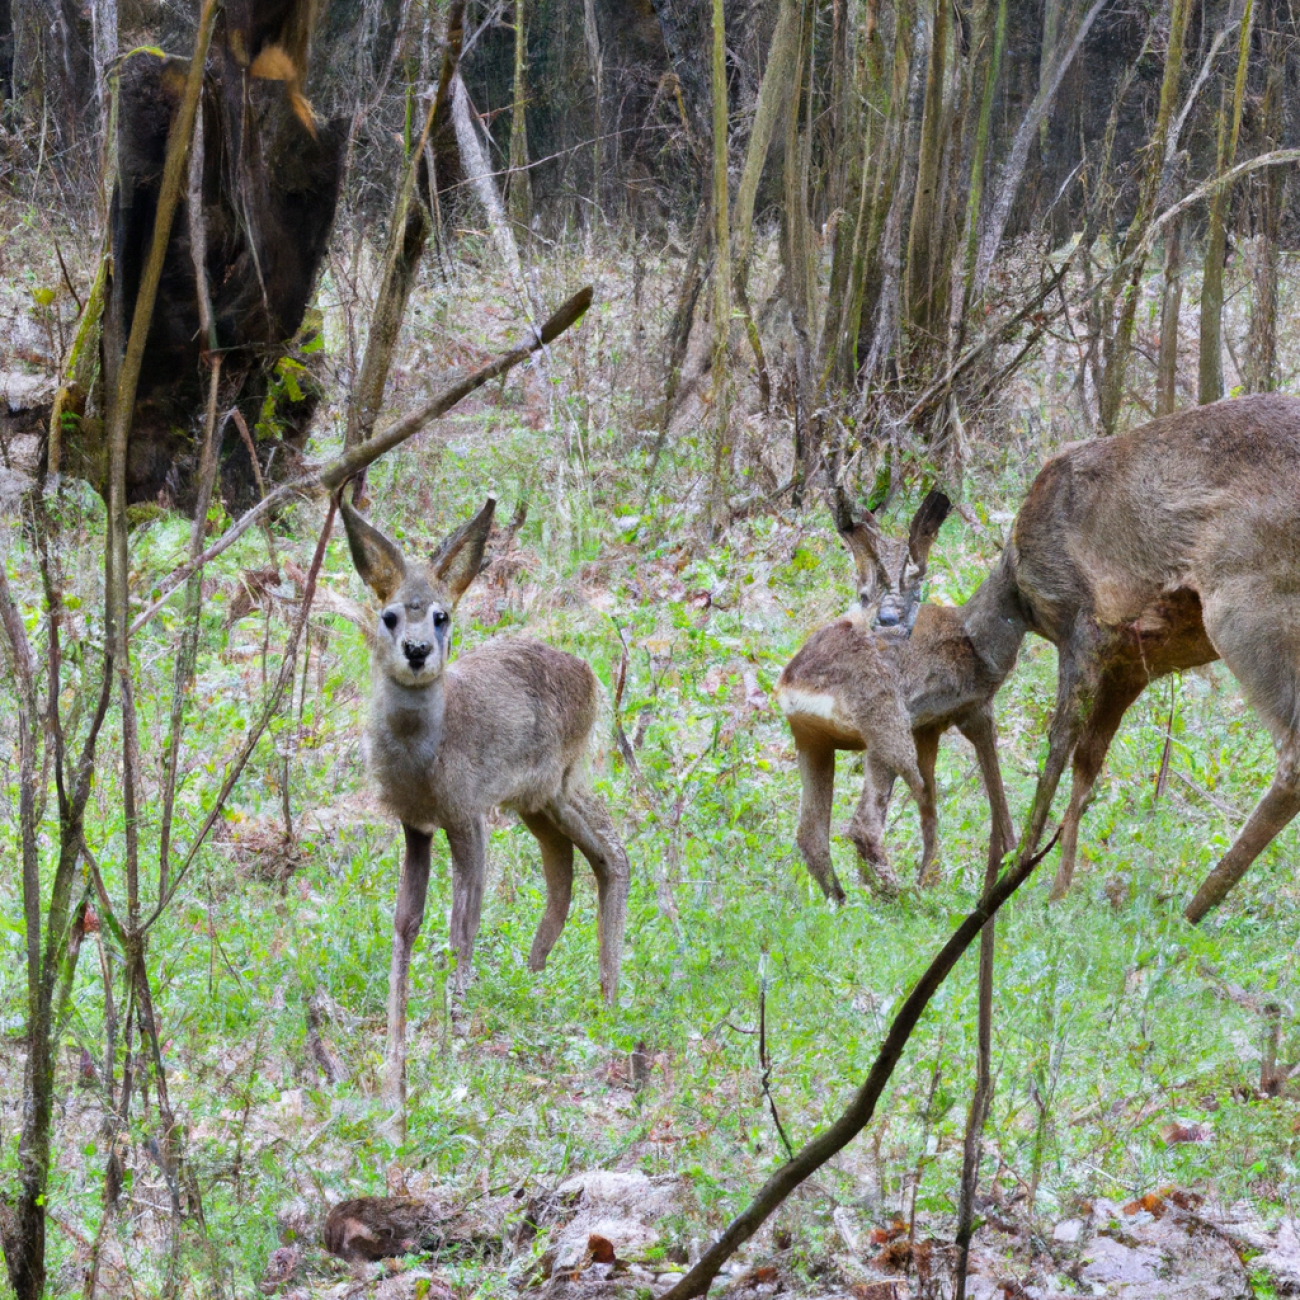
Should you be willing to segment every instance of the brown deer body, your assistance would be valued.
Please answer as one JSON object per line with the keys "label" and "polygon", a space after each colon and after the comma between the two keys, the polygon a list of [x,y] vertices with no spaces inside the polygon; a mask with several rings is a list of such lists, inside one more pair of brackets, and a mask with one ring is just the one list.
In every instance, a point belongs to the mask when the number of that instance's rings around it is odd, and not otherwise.
{"label": "brown deer body", "polygon": [[541,845],[547,905],[531,948],[529,968],[540,971],[565,925],[571,900],[575,846],[589,860],[597,880],[601,988],[608,1002],[614,1001],[619,976],[629,879],[627,858],[601,800],[585,788],[584,759],[597,712],[597,685],[590,667],[577,658],[525,638],[502,638],[448,663],[452,608],[479,570],[495,507],[491,499],[476,517],[446,540],[428,564],[408,564],[397,547],[344,502],[341,506],[354,564],[384,607],[371,643],[374,677],[367,735],[367,761],[387,807],[402,821],[406,848],[397,901],[390,978],[384,1094],[400,1101],[404,1084],[406,1003],[412,946],[422,924],[435,828],[445,830],[452,858],[451,942],[457,953],[457,983],[463,986],[470,969],[486,877],[487,813],[498,806],[514,810]]}
{"label": "brown deer body", "polygon": [[1274,781],[1185,911],[1194,923],[1221,900],[1300,807],[1300,398],[1260,395],[1216,403],[1157,420],[1128,435],[1081,444],[1049,461],[1035,481],[1014,523],[1011,542],[987,584],[998,586],[1008,607],[1018,603],[1026,626],[1057,645],[1059,662],[1057,698],[1046,759],[1020,848],[1032,854],[1045,828],[1059,778],[1073,755],[1073,789],[1062,833],[1062,857],[1053,894],[1068,890],[1074,863],[1079,818],[1123,713],[1151,679],[1222,657],[1269,730],[1278,756]]}
{"label": "brown deer body", "polygon": [[935,764],[941,735],[954,725],[974,744],[1002,851],[1013,847],[1014,837],[998,763],[992,699],[1015,660],[1015,644],[1007,656],[986,658],[973,643],[965,625],[966,610],[918,603],[929,551],[950,506],[948,499],[938,492],[929,494],[913,519],[907,540],[884,538],[869,512],[855,520],[842,495],[837,504],[837,527],[854,556],[859,578],[859,608],[813,634],[782,672],[776,695],[794,735],[801,779],[801,804],[797,843],[808,869],[827,896],[841,903],[845,895],[831,863],[830,836],[836,751],[864,751],[864,788],[848,829],[864,871],[885,894],[898,889],[882,837],[894,779],[901,777],[918,801],[922,830],[921,882],[929,882],[936,850]]}

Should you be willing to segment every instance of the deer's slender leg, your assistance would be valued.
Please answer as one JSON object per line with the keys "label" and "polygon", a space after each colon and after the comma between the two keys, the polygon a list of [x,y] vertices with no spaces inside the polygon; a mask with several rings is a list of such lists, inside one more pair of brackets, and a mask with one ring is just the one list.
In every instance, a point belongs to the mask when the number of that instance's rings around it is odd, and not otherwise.
{"label": "deer's slender leg", "polygon": [[1189,922],[1196,924],[1213,908],[1219,904],[1241,878],[1254,860],[1300,811],[1300,737],[1292,735],[1279,752],[1277,772],[1270,788],[1253,811],[1231,847],[1207,878],[1183,913]]}
{"label": "deer's slender leg", "polygon": [[807,868],[827,898],[838,904],[844,903],[846,896],[833,867],[830,849],[830,833],[833,810],[835,763],[835,750],[827,745],[796,749],[801,785],[800,811],[796,842]]}
{"label": "deer's slender leg", "polygon": [[465,989],[470,976],[474,946],[480,923],[486,872],[487,827],[485,817],[481,815],[461,825],[445,827],[452,858],[452,907],[450,927],[450,941],[457,954],[456,987],[461,990]]}
{"label": "deer's slender leg", "polygon": [[630,875],[627,856],[602,800],[591,792],[570,790],[558,796],[548,811],[562,833],[570,839],[589,861],[596,878],[598,902],[598,931],[601,986],[606,1002],[612,1005],[616,999],[621,963]]}
{"label": "deer's slender leg", "polygon": [[1125,712],[1146,685],[1146,680],[1131,673],[1104,675],[1098,688],[1094,704],[1085,722],[1074,752],[1071,798],[1062,824],[1059,865],[1050,896],[1053,901],[1064,898],[1070,887],[1076,863],[1078,832],[1081,818],[1091,800],[1091,793],[1109,747]]}
{"label": "deer's slender leg", "polygon": [[993,833],[999,838],[995,852],[998,859],[1016,847],[1016,837],[1002,779],[997,749],[996,727],[990,706],[986,705],[960,726],[961,732],[974,746],[990,808]]}
{"label": "deer's slender leg", "polygon": [[1258,610],[1244,606],[1238,599],[1203,598],[1205,629],[1214,646],[1240,683],[1273,737],[1278,755],[1274,780],[1233,843],[1185,909],[1186,919],[1196,924],[1227,895],[1266,846],[1300,811],[1300,599],[1281,599],[1271,591],[1272,600],[1261,601]]}
{"label": "deer's slender leg", "polygon": [[547,893],[545,909],[530,951],[529,969],[536,972],[542,970],[567,921],[572,898],[574,845],[544,813],[521,813],[521,818],[539,843]]}
{"label": "deer's slender leg", "polygon": [[1069,641],[1058,645],[1059,656],[1057,702],[1049,733],[1049,752],[1038,782],[1026,827],[1019,846],[1020,861],[1024,861],[1035,853],[1051,812],[1052,803],[1061,777],[1072,754],[1083,726],[1085,714],[1092,701],[1100,674],[1098,648],[1101,632],[1087,614],[1080,615]]}
{"label": "deer's slender leg", "polygon": [[916,766],[920,777],[921,791],[917,798],[922,830],[922,856],[918,874],[918,885],[927,886],[934,882],[933,868],[937,844],[937,817],[935,769],[939,744],[943,729],[938,727],[924,727],[913,733],[916,755]]}
{"label": "deer's slender leg", "polygon": [[[862,880],[887,897],[897,896],[899,886],[883,842],[885,818],[897,770],[869,750],[864,759],[864,786],[859,802],[849,825],[849,836],[858,850]],[[914,769],[907,774],[908,784],[915,793],[921,790],[921,777]]]}
{"label": "deer's slender leg", "polygon": [[405,854],[398,890],[390,968],[387,1037],[383,1094],[386,1104],[405,1105],[405,1040],[410,963],[413,945],[422,924],[431,862],[432,835],[404,824]]}

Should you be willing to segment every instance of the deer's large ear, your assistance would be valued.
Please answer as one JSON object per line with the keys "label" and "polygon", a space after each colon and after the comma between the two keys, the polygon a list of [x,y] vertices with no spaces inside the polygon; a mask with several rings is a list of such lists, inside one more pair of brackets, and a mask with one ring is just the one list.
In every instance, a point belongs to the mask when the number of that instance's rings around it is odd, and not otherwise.
{"label": "deer's large ear", "polygon": [[430,562],[434,576],[448,588],[454,605],[480,571],[486,545],[493,521],[496,502],[494,497],[488,497],[483,507],[473,518],[449,535],[432,555]]}
{"label": "deer's large ear", "polygon": [[354,565],[361,578],[385,605],[389,602],[405,578],[406,566],[401,552],[395,544],[369,523],[350,505],[340,497],[339,504]]}
{"label": "deer's large ear", "polygon": [[875,579],[879,558],[880,530],[873,514],[868,509],[856,516],[842,485],[836,485],[834,513],[837,530],[853,557],[861,582]]}
{"label": "deer's large ear", "polygon": [[923,570],[926,565],[929,553],[943,523],[951,509],[951,500],[942,492],[934,488],[927,495],[915,513],[909,529],[909,552],[914,562]]}

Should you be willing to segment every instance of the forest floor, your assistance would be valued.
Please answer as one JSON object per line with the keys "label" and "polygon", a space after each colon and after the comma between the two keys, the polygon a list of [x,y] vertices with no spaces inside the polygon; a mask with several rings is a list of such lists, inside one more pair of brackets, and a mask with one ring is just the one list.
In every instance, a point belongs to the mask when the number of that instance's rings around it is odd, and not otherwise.
{"label": "forest floor", "polygon": [[[920,849],[915,805],[896,797],[888,840],[905,892],[887,903],[860,883],[852,846],[837,836],[832,851],[850,901],[837,911],[822,901],[793,847],[799,793],[792,740],[771,696],[779,672],[811,630],[850,605],[852,571],[821,501],[774,500],[706,544],[693,524],[702,495],[708,406],[702,395],[675,426],[653,490],[645,492],[661,366],[656,346],[680,267],[675,253],[571,246],[545,261],[538,281],[548,304],[590,280],[597,306],[550,354],[379,463],[369,477],[373,519],[409,546],[437,541],[495,490],[504,515],[526,500],[529,520],[457,610],[459,650],[521,631],[588,659],[607,693],[593,777],[624,836],[634,873],[619,1004],[604,1007],[597,988],[594,889],[581,873],[570,923],[544,974],[529,973],[525,958],[544,895],[534,840],[511,817],[496,818],[474,981],[453,1000],[445,937],[450,883],[441,839],[414,968],[407,1136],[377,1096],[400,835],[367,786],[359,749],[369,667],[357,613],[365,597],[336,532],[291,710],[255,755],[197,872],[152,934],[149,952],[171,1100],[184,1127],[191,1217],[182,1226],[186,1294],[422,1297],[661,1290],[786,1157],[774,1112],[796,1150],[838,1115],[873,1059],[894,1008],[977,896],[989,822],[973,750],[952,732],[939,752],[940,883],[923,893],[910,883]],[[1271,1005],[1282,1007],[1281,1061],[1297,1060],[1298,830],[1282,834],[1218,913],[1193,930],[1180,911],[1271,778],[1273,750],[1230,676],[1218,666],[1158,683],[1129,710],[1082,826],[1080,874],[1068,900],[1048,906],[1052,856],[999,921],[993,1105],[985,1144],[973,1295],[1269,1296],[1300,1288],[1300,1093],[1260,1090]],[[716,1284],[735,1297],[790,1292],[871,1299],[951,1294],[947,1276],[975,1037],[975,962],[966,959],[934,999],[867,1131],[792,1197]],[[278,574],[255,530],[207,571],[206,613],[185,749],[178,837],[192,829],[263,698],[324,512],[307,503],[275,521]],[[1063,405],[1070,376],[1051,363],[1020,379],[994,422],[973,433],[962,498],[930,560],[929,599],[963,602],[993,562],[1016,504],[1047,453],[1083,431]],[[105,973],[122,969],[104,932],[83,951],[59,1081],[56,1172],[50,1197],[53,1294],[78,1293],[103,1209]],[[455,269],[424,273],[389,399],[394,411],[521,334],[518,306],[463,241]],[[150,1151],[157,1120],[151,1097],[122,1146],[127,1179],[105,1238],[103,1294],[157,1295],[172,1227],[169,1192]],[[21,1095],[24,1009],[10,702],[0,698],[0,1148],[11,1163]],[[385,1264],[347,1265],[322,1250],[321,1223],[332,1204],[382,1194],[426,1198],[437,1210],[428,1248]],[[1032,637],[996,706],[1012,812],[1027,809],[1053,700],[1055,652]],[[100,581],[103,506],[89,489],[67,484],[60,567],[90,608]],[[787,424],[741,405],[735,492],[770,491],[784,480]],[[166,649],[179,624],[179,598],[136,641],[148,740],[159,754],[169,701]],[[132,533],[132,571],[141,596],[184,555],[189,523],[165,510]],[[116,761],[102,766],[87,833],[113,893],[121,891],[122,817]],[[5,562],[37,621],[39,586],[15,497],[0,493]],[[354,342],[333,276],[322,287],[328,364],[344,375]],[[50,308],[15,276],[4,301],[39,345]],[[836,826],[856,803],[861,767],[840,756]],[[632,773],[612,745],[615,683],[627,658],[618,715],[637,757]],[[338,446],[338,400],[319,416],[313,456]],[[10,354],[5,371],[39,381],[40,355]],[[10,232],[5,261],[15,267],[33,228]],[[916,496],[908,490],[886,516],[902,529]],[[758,1051],[765,1020],[769,1090]]]}

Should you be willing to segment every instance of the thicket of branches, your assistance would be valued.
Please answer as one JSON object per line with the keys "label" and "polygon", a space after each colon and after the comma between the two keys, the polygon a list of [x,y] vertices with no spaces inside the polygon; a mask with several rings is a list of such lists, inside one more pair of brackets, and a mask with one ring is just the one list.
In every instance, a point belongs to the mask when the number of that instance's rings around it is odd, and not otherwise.
{"label": "thicket of branches", "polygon": [[[793,431],[792,498],[839,477],[860,448],[908,442],[942,475],[959,474],[966,428],[1048,335],[1068,341],[1077,360],[1073,399],[1086,426],[1111,434],[1137,409],[1163,410],[1224,395],[1224,261],[1232,244],[1250,238],[1252,286],[1242,386],[1265,391],[1278,384],[1278,255],[1298,234],[1287,214],[1288,165],[1300,158],[1300,44],[1292,11],[1277,0],[1167,0],[1146,10],[1117,0],[957,0],[662,0],[623,5],[604,0],[476,0],[465,7],[401,0],[347,0],[217,3],[20,0],[0,6],[5,181],[20,198],[54,200],[91,245],[109,247],[128,186],[113,124],[119,71],[143,44],[195,57],[176,71],[130,305],[111,306],[126,280],[108,256],[84,309],[48,427],[41,482],[23,517],[44,585],[44,619],[34,640],[0,565],[0,640],[17,698],[22,866],[29,996],[27,1084],[18,1183],[0,1213],[11,1280],[22,1297],[41,1294],[54,1058],[87,916],[95,908],[124,957],[105,1067],[111,1107],[125,1126],[143,1060],[161,1110],[159,1152],[177,1225],[200,1212],[168,1106],[146,961],[150,928],[169,905],[290,683],[333,511],[327,512],[293,625],[248,744],[215,786],[204,822],[178,847],[172,817],[207,562],[291,497],[337,491],[374,459],[573,322],[590,300],[579,295],[526,345],[376,434],[407,295],[426,248],[449,239],[449,213],[477,203],[536,326],[546,314],[523,270],[573,231],[677,241],[680,279],[665,338],[654,474],[686,390],[710,392],[706,528],[724,528],[733,509],[736,411],[778,409]],[[341,198],[334,234],[371,241],[381,269],[345,375],[350,398],[343,457],[322,469],[270,455],[277,438],[249,432],[230,383],[256,368],[215,325],[208,196],[202,162],[204,70],[214,29],[228,88],[243,83],[237,34],[283,8],[293,40],[254,77],[280,82],[305,130],[340,142]],[[129,585],[127,505],[157,487],[127,474],[141,437],[136,391],[156,301],[194,313],[203,394],[189,413],[183,497],[194,520],[188,559],[141,608]],[[64,589],[57,556],[61,455],[94,430],[106,503],[101,643],[64,659]],[[141,757],[131,641],[171,594],[184,587],[184,612],[173,664],[174,703],[160,753]],[[126,804],[124,894],[112,897],[82,823],[100,746],[116,745]],[[259,499],[213,544],[205,533],[217,462],[242,446]],[[1178,346],[1186,280],[1200,270],[1196,392],[1180,389]],[[1139,349],[1139,288],[1158,266],[1163,290],[1156,351]],[[251,205],[236,185],[229,243],[259,248]],[[774,235],[780,275],[764,303],[753,301],[754,269]],[[119,1171],[115,1147],[106,1159],[104,1223],[111,1220]],[[257,349],[289,348],[299,320]]]}

